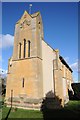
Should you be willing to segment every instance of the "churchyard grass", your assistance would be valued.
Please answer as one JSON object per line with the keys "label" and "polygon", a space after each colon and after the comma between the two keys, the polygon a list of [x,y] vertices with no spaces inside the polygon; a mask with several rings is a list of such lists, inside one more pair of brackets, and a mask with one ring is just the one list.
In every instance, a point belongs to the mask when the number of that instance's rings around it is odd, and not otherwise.
{"label": "churchyard grass", "polygon": [[[61,118],[64,114],[65,116],[66,117],[75,117],[73,116],[77,117],[78,117],[78,116],[80,113],[80,101],[69,101],[67,105],[66,103],[66,106],[63,108],[59,110],[54,110],[52,111],[52,116],[56,117],[60,117]],[[8,118],[29,118],[27,119],[32,118],[42,118],[42,120],[44,116],[45,118],[45,115],[50,114],[51,116],[51,113],[46,112],[48,113],[44,115],[44,113],[40,112],[42,111],[35,110],[31,110],[17,109],[19,108],[14,109],[12,108],[8,116]],[[7,118],[6,117],[8,113],[10,108],[8,107],[3,106],[2,110],[2,114],[3,118]]]}

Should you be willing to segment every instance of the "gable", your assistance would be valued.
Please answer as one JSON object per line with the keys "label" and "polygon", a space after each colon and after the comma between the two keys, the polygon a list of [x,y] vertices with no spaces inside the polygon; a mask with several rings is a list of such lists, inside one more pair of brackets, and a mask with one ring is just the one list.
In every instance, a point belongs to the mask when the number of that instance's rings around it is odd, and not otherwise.
{"label": "gable", "polygon": [[[22,16],[21,19],[16,22],[16,24],[21,23],[25,22],[23,21],[29,21],[33,18],[27,13],[29,12],[25,11]],[[26,23],[27,23],[28,22],[26,22]]]}
{"label": "gable", "polygon": [[27,13],[29,12],[25,11],[22,16],[21,19],[21,20],[26,19],[31,19],[31,16]]}

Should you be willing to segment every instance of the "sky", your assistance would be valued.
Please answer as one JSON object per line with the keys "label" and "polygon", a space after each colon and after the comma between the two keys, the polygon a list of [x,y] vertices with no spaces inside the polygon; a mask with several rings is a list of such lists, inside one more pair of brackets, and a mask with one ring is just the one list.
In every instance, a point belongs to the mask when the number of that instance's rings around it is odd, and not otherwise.
{"label": "sky", "polygon": [[[72,69],[73,71],[73,76],[74,82],[78,82],[78,44],[78,3],[74,2],[53,2],[33,2],[14,2],[8,3],[10,2],[6,2],[2,3],[2,34],[0,34],[0,49],[2,49],[2,58],[0,55],[0,62],[2,62],[2,68],[0,68],[0,71],[4,70],[2,71],[5,73],[7,72],[8,64],[8,59],[12,56],[13,52],[14,33],[15,27],[15,23],[20,19],[26,9],[29,13],[29,4],[32,4],[31,14],[33,14],[35,12],[40,11],[42,17],[44,33],[44,39],[49,45],[55,49],[59,49],[61,57],[62,55],[64,59],[65,59]],[[2,47],[1,44],[1,37],[2,39]]]}

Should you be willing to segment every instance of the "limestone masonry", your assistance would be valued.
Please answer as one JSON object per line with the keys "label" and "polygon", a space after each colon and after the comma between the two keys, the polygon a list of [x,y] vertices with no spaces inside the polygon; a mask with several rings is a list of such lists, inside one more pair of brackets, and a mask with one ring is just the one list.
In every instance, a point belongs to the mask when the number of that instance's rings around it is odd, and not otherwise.
{"label": "limestone masonry", "polygon": [[53,94],[53,96],[48,96],[51,97],[55,97],[55,96],[59,97],[60,100],[61,98],[61,105],[64,106],[64,105],[69,99],[68,94],[68,90],[71,90],[71,83],[73,82],[72,75],[72,71],[71,69],[62,56],[60,56],[59,51],[60,50],[55,50],[48,45],[44,40],[43,25],[41,16],[40,12],[35,13],[31,15],[26,11],[25,11],[23,15],[19,21],[18,20],[15,26],[14,41],[14,45],[13,54],[11,58],[9,59],[8,68],[7,84],[6,93],[6,101],[7,105],[10,105],[11,103],[11,98],[12,100],[12,105],[18,107],[28,109],[28,108],[31,109],[35,108],[36,109],[40,108],[42,101],[46,96],[48,93],[52,92]]}

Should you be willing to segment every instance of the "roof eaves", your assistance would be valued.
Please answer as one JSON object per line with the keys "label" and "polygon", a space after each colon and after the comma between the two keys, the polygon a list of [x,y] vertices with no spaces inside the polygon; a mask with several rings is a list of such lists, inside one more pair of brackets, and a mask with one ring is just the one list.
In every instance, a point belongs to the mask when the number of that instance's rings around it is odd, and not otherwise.
{"label": "roof eaves", "polygon": [[69,65],[67,63],[62,56],[59,55],[59,57],[61,61],[64,65],[66,65],[67,68],[72,72],[73,72]]}

